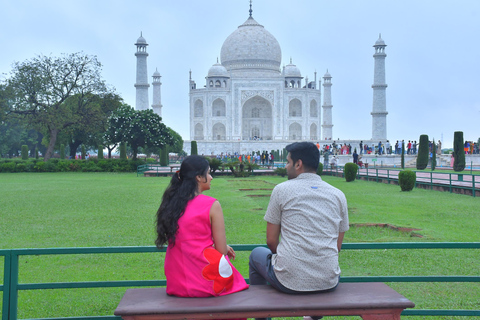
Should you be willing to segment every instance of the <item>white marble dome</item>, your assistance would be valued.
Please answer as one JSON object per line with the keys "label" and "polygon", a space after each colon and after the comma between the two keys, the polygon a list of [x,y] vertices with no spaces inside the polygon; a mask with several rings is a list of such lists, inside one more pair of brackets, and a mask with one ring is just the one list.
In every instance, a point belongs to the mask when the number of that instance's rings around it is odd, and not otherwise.
{"label": "white marble dome", "polygon": [[301,73],[298,67],[295,65],[291,63],[287,65],[286,65],[284,69],[284,74],[282,74],[286,77],[301,77]]}
{"label": "white marble dome", "polygon": [[255,69],[260,70],[280,72],[281,58],[281,49],[279,44],[273,35],[251,17],[249,17],[245,23],[240,26],[225,40],[221,49],[221,63],[228,70],[250,70]]}
{"label": "white marble dome", "polygon": [[208,77],[229,77],[228,71],[227,70],[222,64],[216,63],[209,69],[208,73]]}
{"label": "white marble dome", "polygon": [[146,38],[143,38],[142,34],[137,40],[136,44],[147,44],[146,40],[144,39]]}

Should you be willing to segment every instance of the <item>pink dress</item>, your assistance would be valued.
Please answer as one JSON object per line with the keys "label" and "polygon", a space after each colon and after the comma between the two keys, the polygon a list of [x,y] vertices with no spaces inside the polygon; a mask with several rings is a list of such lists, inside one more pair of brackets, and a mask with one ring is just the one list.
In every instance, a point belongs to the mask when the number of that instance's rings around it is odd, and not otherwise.
{"label": "pink dress", "polygon": [[164,267],[167,280],[166,294],[182,297],[205,297],[226,295],[249,288],[243,277],[230,262],[228,256],[224,256],[213,247],[212,231],[210,220],[210,208],[217,199],[200,194],[190,201],[187,205],[185,212],[178,222],[179,227],[174,246],[169,244],[167,248]]}

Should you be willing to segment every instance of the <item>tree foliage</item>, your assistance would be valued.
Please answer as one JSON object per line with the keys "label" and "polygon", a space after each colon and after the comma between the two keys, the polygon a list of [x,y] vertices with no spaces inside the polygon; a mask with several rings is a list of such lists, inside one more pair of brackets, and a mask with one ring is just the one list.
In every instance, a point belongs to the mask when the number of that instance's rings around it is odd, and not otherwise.
{"label": "tree foliage", "polygon": [[120,142],[126,142],[132,149],[133,155],[133,159],[137,159],[138,147],[157,147],[161,148],[167,145],[173,145],[174,141],[169,128],[161,122],[161,117],[153,112],[151,109],[145,110],[135,110],[131,107],[125,104],[114,111],[109,119],[109,124],[105,136],[105,140],[110,144],[116,144]]}
{"label": "tree foliage", "polygon": [[419,170],[423,170],[427,167],[428,163],[429,155],[429,144],[428,135],[422,134],[424,135],[420,135],[419,142],[418,154],[417,158],[416,167]]}
{"label": "tree foliage", "polygon": [[465,158],[464,145],[463,132],[459,131],[455,132],[454,133],[454,148],[453,152],[454,156],[454,162],[453,169],[458,172],[463,171],[465,168]]}
{"label": "tree foliage", "polygon": [[[96,57],[80,53],[65,54],[60,57],[55,57],[39,55],[29,60],[15,63],[10,78],[6,80],[13,93],[11,104],[11,112],[25,117],[30,125],[41,131],[43,130],[48,136],[48,145],[45,155],[45,161],[52,157],[58,134],[67,128],[79,123],[85,115],[85,109],[74,105],[67,100],[72,96],[87,97],[94,94],[104,94],[110,91],[100,77],[101,66]],[[88,103],[80,105],[86,107]]]}
{"label": "tree foliage", "polygon": [[431,166],[431,170],[434,171],[436,166],[436,154],[437,150],[436,147],[435,140],[433,137],[432,144],[432,151]]}
{"label": "tree foliage", "polygon": [[191,141],[191,155],[197,155],[198,153],[197,145],[197,141]]}
{"label": "tree foliage", "polygon": [[408,170],[404,170],[399,172],[398,179],[402,191],[411,191],[415,187],[416,181],[416,174],[414,171]]}

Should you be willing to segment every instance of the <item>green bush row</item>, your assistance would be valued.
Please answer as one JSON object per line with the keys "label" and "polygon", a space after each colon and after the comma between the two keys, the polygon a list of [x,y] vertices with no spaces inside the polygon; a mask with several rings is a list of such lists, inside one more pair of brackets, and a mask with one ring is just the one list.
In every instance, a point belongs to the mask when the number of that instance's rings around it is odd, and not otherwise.
{"label": "green bush row", "polygon": [[136,172],[138,165],[146,164],[144,160],[128,160],[108,159],[70,160],[50,159],[49,161],[45,162],[41,160],[18,160],[20,159],[10,160],[0,160],[0,173],[29,172]]}

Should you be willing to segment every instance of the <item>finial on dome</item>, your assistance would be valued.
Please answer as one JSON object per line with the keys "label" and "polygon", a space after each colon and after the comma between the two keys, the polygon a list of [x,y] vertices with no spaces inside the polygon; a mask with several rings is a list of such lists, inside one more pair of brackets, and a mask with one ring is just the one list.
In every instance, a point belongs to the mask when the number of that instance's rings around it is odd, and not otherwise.
{"label": "finial on dome", "polygon": [[250,0],[250,6],[249,13],[249,17],[252,18],[252,0]]}
{"label": "finial on dome", "polygon": [[219,60],[217,56],[217,65],[219,62]]}
{"label": "finial on dome", "polygon": [[290,64],[292,64],[292,57],[290,57]]}

